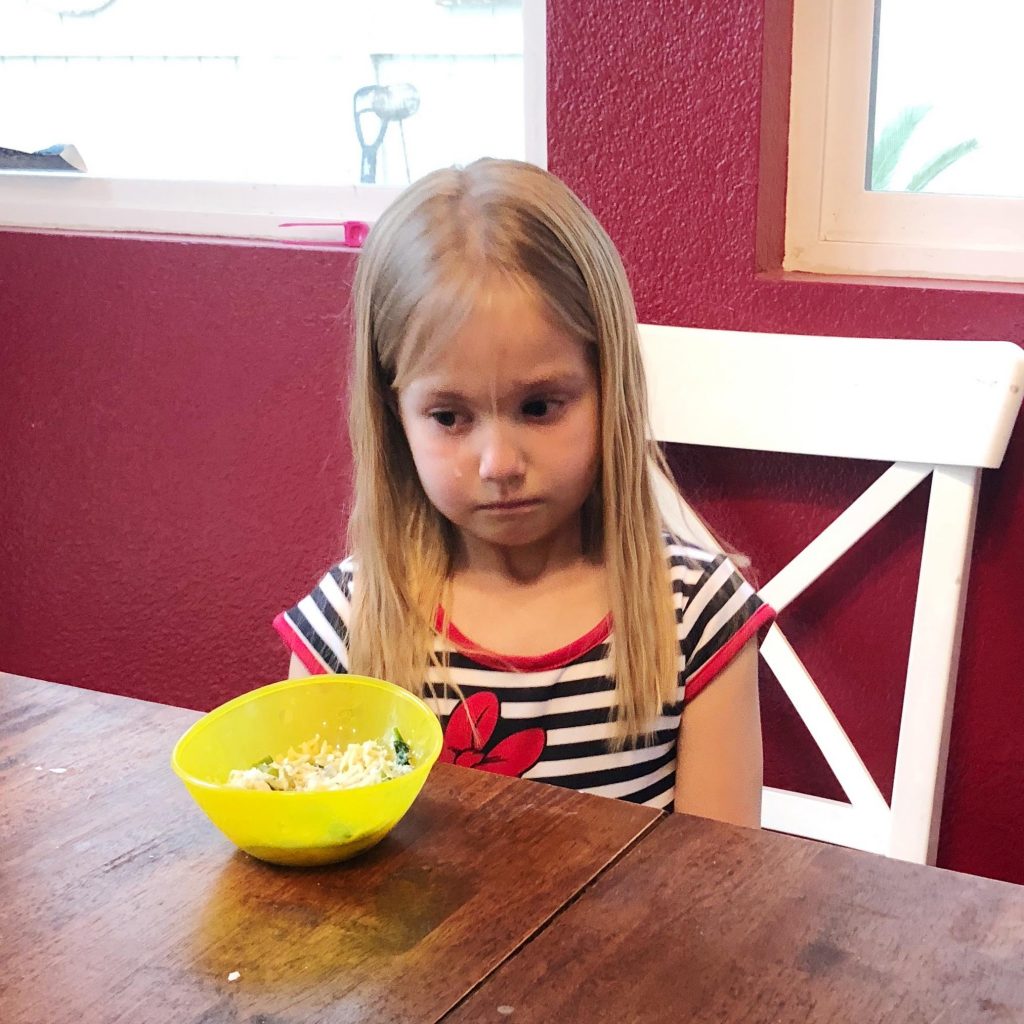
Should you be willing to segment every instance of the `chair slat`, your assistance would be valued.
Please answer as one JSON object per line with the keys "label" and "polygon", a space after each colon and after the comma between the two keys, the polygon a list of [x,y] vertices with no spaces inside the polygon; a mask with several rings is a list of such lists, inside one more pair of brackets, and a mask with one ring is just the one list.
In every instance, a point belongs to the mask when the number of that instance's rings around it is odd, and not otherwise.
{"label": "chair slat", "polygon": [[893,830],[891,854],[904,859],[933,863],[936,851],[944,788],[948,746],[979,487],[980,470],[960,467],[937,467],[932,482],[913,625],[893,789]]}
{"label": "chair slat", "polygon": [[887,854],[890,831],[887,817],[840,801],[765,787],[763,794],[763,816],[772,822],[770,829],[879,854]]}
{"label": "chair slat", "polygon": [[761,597],[777,611],[781,611],[829,568],[932,472],[932,466],[897,464],[890,468],[765,585],[760,590]]}
{"label": "chair slat", "polygon": [[[888,805],[846,733],[794,650],[776,624],[769,629],[761,648],[761,653],[772,670],[852,804],[869,809],[873,813],[888,813]],[[763,814],[762,823],[769,828],[776,828],[778,824]]]}
{"label": "chair slat", "polygon": [[996,467],[1001,463],[1024,389],[1024,351],[1010,342],[915,341],[774,335],[640,325],[655,434],[659,440],[733,448],[919,463]]}

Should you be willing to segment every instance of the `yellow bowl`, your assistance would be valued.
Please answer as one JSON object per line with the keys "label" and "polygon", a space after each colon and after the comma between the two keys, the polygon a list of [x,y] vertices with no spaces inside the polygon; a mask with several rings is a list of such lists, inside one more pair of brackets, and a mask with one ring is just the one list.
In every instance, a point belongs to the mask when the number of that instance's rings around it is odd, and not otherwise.
{"label": "yellow bowl", "polygon": [[[172,753],[172,766],[202,810],[233,843],[252,856],[278,864],[307,866],[327,864],[347,859],[375,845],[399,822],[416,798],[442,748],[442,733],[437,717],[421,699],[393,684],[361,676],[339,675],[284,681],[248,692],[216,708],[194,723],[179,739]],[[408,774],[375,785],[336,791],[304,792],[272,792],[237,789],[225,784],[231,769],[247,768],[268,755],[277,756],[318,734],[330,744],[342,744],[388,738],[396,727],[410,746],[413,769]]]}

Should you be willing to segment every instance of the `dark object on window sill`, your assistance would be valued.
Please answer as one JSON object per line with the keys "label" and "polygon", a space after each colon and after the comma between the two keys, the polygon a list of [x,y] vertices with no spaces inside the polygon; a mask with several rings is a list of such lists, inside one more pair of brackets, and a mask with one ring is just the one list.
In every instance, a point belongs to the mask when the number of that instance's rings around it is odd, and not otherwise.
{"label": "dark object on window sill", "polygon": [[[404,83],[387,86],[375,85],[362,87],[354,93],[353,107],[356,135],[362,151],[361,162],[360,183],[376,183],[377,155],[390,122],[397,122],[400,134],[407,180],[411,182],[404,132],[403,121],[419,110],[420,100],[418,91],[413,84]],[[364,132],[363,117],[371,113],[378,119],[376,137],[372,139]]]}
{"label": "dark object on window sill", "polygon": [[31,153],[0,147],[0,170],[45,171],[74,171],[85,172],[87,168],[75,146],[59,144]]}

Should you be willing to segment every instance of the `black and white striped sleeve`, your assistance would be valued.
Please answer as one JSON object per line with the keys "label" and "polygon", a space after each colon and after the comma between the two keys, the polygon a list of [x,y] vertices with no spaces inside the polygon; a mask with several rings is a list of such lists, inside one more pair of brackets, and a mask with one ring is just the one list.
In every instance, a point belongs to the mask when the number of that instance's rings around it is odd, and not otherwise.
{"label": "black and white striped sleeve", "polygon": [[346,673],[348,661],[348,627],[351,605],[352,567],[350,560],[346,560],[328,571],[309,595],[303,598],[291,608],[277,615],[272,623],[286,645],[312,674],[333,673]]}
{"label": "black and white striped sleeve", "polygon": [[669,559],[685,685],[685,699],[690,700],[705,687],[761,628],[773,620],[775,613],[757,594],[753,587],[724,554],[707,552],[685,544],[675,543],[669,545]]}

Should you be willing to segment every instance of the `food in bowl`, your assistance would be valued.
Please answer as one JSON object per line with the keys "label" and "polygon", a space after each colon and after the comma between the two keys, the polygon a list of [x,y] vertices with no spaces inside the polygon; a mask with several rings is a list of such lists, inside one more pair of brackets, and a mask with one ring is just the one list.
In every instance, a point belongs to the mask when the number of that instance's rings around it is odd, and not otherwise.
{"label": "food in bowl", "polygon": [[277,757],[267,756],[248,769],[233,769],[229,774],[227,785],[242,789],[283,792],[304,792],[347,789],[376,784],[396,778],[411,771],[410,748],[396,728],[387,742],[375,740],[347,744],[343,749],[340,744],[330,745],[318,735]]}

